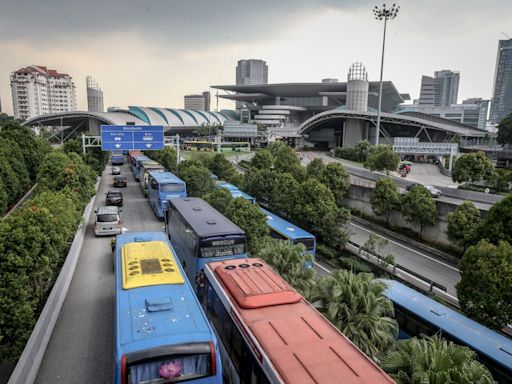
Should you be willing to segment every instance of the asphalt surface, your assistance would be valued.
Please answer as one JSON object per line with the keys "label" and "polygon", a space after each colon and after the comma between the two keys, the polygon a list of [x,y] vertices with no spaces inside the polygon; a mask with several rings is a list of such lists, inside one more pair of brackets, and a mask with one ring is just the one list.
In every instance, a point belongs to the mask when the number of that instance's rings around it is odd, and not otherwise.
{"label": "asphalt surface", "polygon": [[[92,226],[94,221],[92,216],[89,221],[87,233],[71,285],[44,357],[36,382],[40,384],[70,383],[74,384],[111,383],[113,379],[114,325],[114,275],[112,269],[112,264],[110,243],[111,237],[95,237]],[[143,195],[128,166],[124,165],[121,173],[128,176],[128,188],[118,188],[123,192],[125,203],[121,213],[122,224],[130,231],[163,231],[163,222],[158,220]],[[105,204],[105,193],[113,188],[109,165],[102,176],[95,208]]]}

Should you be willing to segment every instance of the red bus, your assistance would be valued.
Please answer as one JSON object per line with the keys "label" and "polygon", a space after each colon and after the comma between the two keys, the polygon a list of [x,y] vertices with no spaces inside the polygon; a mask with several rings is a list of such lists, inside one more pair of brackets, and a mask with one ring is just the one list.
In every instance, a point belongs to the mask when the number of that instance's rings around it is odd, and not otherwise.
{"label": "red bus", "polygon": [[283,383],[292,384],[330,384],[334,383],[361,384],[394,383],[394,381],[275,272],[262,259],[248,258],[208,263],[205,268],[204,290],[201,294],[202,304],[217,334],[221,351],[224,383],[249,384]]}

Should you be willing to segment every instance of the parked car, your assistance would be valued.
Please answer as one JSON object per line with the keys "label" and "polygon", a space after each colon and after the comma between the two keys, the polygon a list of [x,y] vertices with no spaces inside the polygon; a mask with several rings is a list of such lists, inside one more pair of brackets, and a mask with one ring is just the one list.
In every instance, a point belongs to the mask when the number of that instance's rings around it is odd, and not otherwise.
{"label": "parked car", "polygon": [[109,206],[122,206],[123,204],[123,196],[121,192],[119,191],[113,190],[115,191],[108,191],[106,194],[106,205]]}
{"label": "parked car", "polygon": [[425,185],[424,187],[428,190],[430,191],[432,197],[434,198],[438,198],[442,193],[440,190],[431,185]]}
{"label": "parked car", "polygon": [[418,185],[419,184],[413,183],[409,184],[406,187],[406,189],[407,191],[411,191],[414,187]]}
{"label": "parked car", "polygon": [[119,176],[114,176],[113,181],[113,186],[116,187],[127,187],[127,177],[122,175],[117,175]]}
{"label": "parked car", "polygon": [[122,223],[120,219],[119,213],[120,211],[118,207],[114,206],[106,206],[100,207],[95,211],[96,216],[94,226],[94,232],[96,236],[112,235],[121,234],[122,232]]}
{"label": "parked car", "polygon": [[119,175],[121,174],[121,170],[120,167],[114,166],[113,165],[111,172],[112,175]]}

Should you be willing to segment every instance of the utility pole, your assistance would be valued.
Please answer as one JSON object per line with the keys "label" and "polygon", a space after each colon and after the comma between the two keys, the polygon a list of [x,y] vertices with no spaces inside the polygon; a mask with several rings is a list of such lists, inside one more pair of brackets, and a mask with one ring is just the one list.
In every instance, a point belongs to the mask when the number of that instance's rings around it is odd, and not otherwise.
{"label": "utility pole", "polygon": [[394,3],[391,8],[386,8],[385,3],[381,9],[375,6],[373,10],[374,15],[377,20],[384,20],[384,27],[382,48],[380,76],[379,91],[378,108],[376,130],[376,134],[375,145],[379,145],[380,128],[381,114],[382,92],[383,71],[384,61],[385,43],[386,33],[387,19],[392,20],[397,16],[400,6],[396,6]]}

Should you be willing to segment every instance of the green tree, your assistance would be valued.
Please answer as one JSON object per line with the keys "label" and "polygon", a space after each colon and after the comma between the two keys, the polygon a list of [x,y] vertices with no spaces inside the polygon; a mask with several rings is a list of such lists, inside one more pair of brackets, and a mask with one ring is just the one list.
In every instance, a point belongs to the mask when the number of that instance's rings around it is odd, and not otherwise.
{"label": "green tree", "polygon": [[348,234],[339,226],[350,218],[350,214],[348,210],[337,206],[332,193],[329,188],[315,179],[308,179],[299,186],[296,195],[296,204],[291,214],[291,218],[294,223],[316,235],[329,246],[337,250],[342,250],[348,238]]}
{"label": "green tree", "polygon": [[201,197],[213,191],[214,187],[214,183],[211,177],[211,172],[203,166],[199,165],[195,162],[184,161],[179,164],[177,175],[186,183],[187,189],[187,195],[193,197]]}
{"label": "green tree", "polygon": [[[109,152],[103,151],[99,148],[94,147],[92,148],[87,148],[86,153],[84,158],[83,158],[85,162],[98,176],[102,174],[109,160]],[[82,157],[83,155],[82,141],[78,138],[67,140],[64,144],[63,149],[64,153],[69,154],[73,153]]]}
{"label": "green tree", "polygon": [[322,183],[326,185],[331,191],[335,199],[336,204],[341,208],[344,196],[348,193],[350,186],[350,181],[349,174],[341,164],[337,163],[329,163],[325,167],[320,174],[319,179]]}
{"label": "green tree", "polygon": [[512,244],[512,195],[509,195],[500,201],[501,202],[496,203],[491,207],[483,224],[479,229],[477,233],[477,239],[487,239],[496,245],[500,240],[507,241]]}
{"label": "green tree", "polygon": [[390,171],[396,170],[400,161],[400,157],[398,153],[394,152],[390,146],[386,145],[381,145],[377,146],[372,147],[364,164],[365,167],[373,171],[375,170],[380,171],[385,171],[388,175]]}
{"label": "green tree", "polygon": [[225,215],[228,211],[229,207],[234,200],[232,196],[229,191],[223,188],[216,188],[211,192],[204,196],[204,200],[208,202],[212,206],[220,212]]}
{"label": "green tree", "polygon": [[463,254],[469,245],[475,238],[478,230],[481,224],[481,218],[480,211],[477,209],[472,201],[465,201],[455,209],[456,210],[448,214],[447,236],[452,241],[463,247]]}
{"label": "green tree", "polygon": [[[1,177],[0,178],[0,216],[4,213],[8,206],[8,202],[9,200],[8,195],[5,189],[4,183]],[[1,174],[3,172],[0,172],[0,176]],[[1,163],[0,161],[0,165],[1,167]]]}
{"label": "green tree", "polygon": [[25,127],[20,125],[17,121],[11,120],[2,126],[0,133],[1,136],[15,143],[20,149],[24,163],[29,174],[30,180],[35,180],[37,173],[38,167],[45,155],[51,151],[51,147],[45,139],[36,138],[32,131]]}
{"label": "green tree", "polygon": [[7,139],[3,137],[0,137],[0,156],[6,159],[9,163],[12,170],[13,170],[17,177],[20,189],[19,188],[18,196],[22,195],[22,194],[28,190],[31,184],[30,178],[26,164],[25,164],[23,155],[17,142],[11,139]]}
{"label": "green tree", "polygon": [[228,207],[226,214],[227,217],[242,229],[244,230],[247,236],[250,251],[253,252],[258,249],[269,232],[268,226],[266,224],[266,217],[258,207],[241,197],[235,199]]}
{"label": "green tree", "polygon": [[381,364],[385,371],[399,384],[453,383],[462,384],[490,384],[494,383],[492,376],[485,366],[478,362],[476,353],[468,348],[447,341],[436,335],[432,337],[422,338],[415,337],[405,340],[399,340],[396,344],[396,349],[388,352],[381,360]]}
{"label": "green tree", "polygon": [[156,161],[163,166],[169,171],[175,173],[177,170],[177,153],[174,147],[169,146],[165,146],[163,150],[157,151],[148,151],[147,156]]}
{"label": "green tree", "polygon": [[311,256],[305,252],[305,247],[301,244],[293,245],[288,242],[269,238],[264,241],[261,248],[257,252],[257,256],[265,261],[277,272],[293,287],[303,296],[308,300],[311,296],[312,290],[316,283],[314,269],[305,267],[306,262],[312,260]]}
{"label": "green tree", "polygon": [[501,241],[497,246],[482,239],[478,244],[469,247],[459,263],[461,279],[456,287],[460,305],[463,310],[468,316],[485,325],[498,330],[508,324],[512,323],[512,246],[507,242]]}
{"label": "green tree", "polygon": [[272,192],[276,184],[276,180],[279,174],[275,171],[270,169],[259,170],[255,168],[252,168],[245,172],[242,185],[244,191],[256,198],[259,201],[265,202],[271,206],[273,205],[272,199],[273,197]]}
{"label": "green tree", "polygon": [[[268,193],[270,194],[269,203],[270,208],[277,213],[289,218],[294,209],[296,201],[296,195],[300,185],[290,173],[283,173],[271,172],[271,176],[267,180]],[[266,172],[264,172],[263,178],[267,172]]]}
{"label": "green tree", "polygon": [[497,176],[494,165],[491,159],[486,156],[484,152],[466,153],[459,156],[453,165],[452,176],[453,181],[458,182],[476,181],[483,180],[489,182],[493,182],[496,180]]}
{"label": "green tree", "polygon": [[368,356],[374,357],[390,348],[394,343],[398,333],[398,323],[393,319],[394,313],[393,303],[382,294],[386,287],[384,283],[375,279],[372,274],[365,273],[355,274],[346,270],[337,270],[331,274],[321,278],[313,290],[312,301],[322,313]]}
{"label": "green tree", "polygon": [[96,177],[92,169],[85,164],[80,156],[72,152],[67,155],[59,152],[52,152],[45,157],[39,169],[38,178],[38,191],[61,191],[67,189],[77,194],[81,202],[85,205],[95,193],[94,185]]}
{"label": "green tree", "polygon": [[503,119],[499,122],[497,129],[498,127],[497,142],[500,144],[512,144],[512,112]]}
{"label": "green tree", "polygon": [[223,154],[218,153],[213,156],[211,163],[210,170],[222,180],[230,181],[234,178],[232,177],[237,174],[237,172],[232,163],[229,162]]}
{"label": "green tree", "polygon": [[374,146],[367,140],[363,140],[358,142],[354,148],[354,151],[357,157],[357,161],[364,163],[367,159],[371,151]]}
{"label": "green tree", "polygon": [[270,151],[274,158],[276,157],[277,153],[281,148],[286,147],[286,145],[284,142],[280,141],[273,141],[268,144],[267,149],[268,150]]}
{"label": "green tree", "polygon": [[284,173],[289,173],[299,182],[304,180],[306,176],[306,172],[305,168],[301,165],[296,153],[291,147],[285,146],[281,146],[277,151],[275,155],[274,168],[276,171]]}
{"label": "green tree", "polygon": [[422,239],[422,235],[423,229],[427,226],[431,226],[436,223],[437,217],[436,205],[429,191],[422,185],[416,185],[411,191],[402,197],[402,206],[401,208],[402,214],[406,220],[414,224],[419,225],[420,228],[419,233],[419,238]]}
{"label": "green tree", "polygon": [[251,160],[250,162],[252,167],[262,170],[265,169],[271,169],[273,166],[274,161],[274,157],[271,152],[267,149],[264,149],[257,151],[254,156]]}
{"label": "green tree", "polygon": [[379,178],[376,183],[376,186],[372,193],[370,201],[374,212],[378,215],[385,216],[387,225],[389,226],[389,219],[392,211],[400,209],[400,194],[396,185],[392,179],[387,177],[388,178]]}
{"label": "green tree", "polygon": [[313,177],[318,179],[322,173],[325,168],[325,164],[321,158],[314,158],[306,167],[307,178],[308,177]]}

